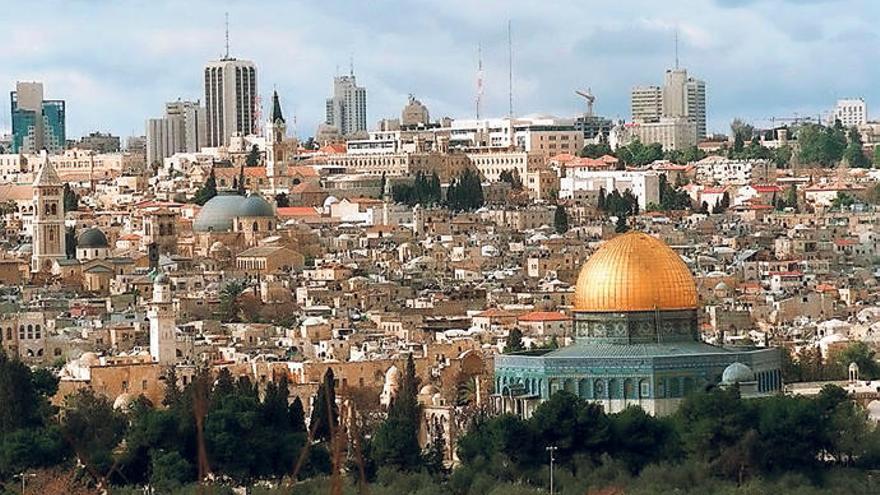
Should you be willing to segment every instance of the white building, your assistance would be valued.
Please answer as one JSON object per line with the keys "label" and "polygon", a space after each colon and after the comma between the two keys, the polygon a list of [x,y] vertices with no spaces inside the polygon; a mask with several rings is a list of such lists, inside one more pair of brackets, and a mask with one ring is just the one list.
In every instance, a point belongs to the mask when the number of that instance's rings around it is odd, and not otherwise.
{"label": "white building", "polygon": [[863,98],[851,98],[847,99],[839,99],[833,111],[832,124],[834,120],[840,120],[844,127],[861,126],[867,124],[868,120],[867,109],[867,105]]}
{"label": "white building", "polygon": [[206,147],[218,147],[228,145],[230,138],[233,134],[247,135],[256,134],[259,123],[256,121],[257,77],[255,65],[249,61],[225,57],[220,60],[209,62],[204,68],[204,80],[206,119]]}
{"label": "white building", "polygon": [[338,76],[334,78],[334,88],[333,95],[326,100],[326,113],[325,124],[336,128],[344,136],[352,136],[367,132],[366,97],[366,88],[357,86],[355,77],[353,73],[347,76]]}
{"label": "white building", "polygon": [[638,121],[616,126],[609,136],[609,144],[615,149],[628,144],[637,139],[644,144],[659,143],[666,150],[684,149],[697,144],[696,126],[685,118],[671,118],[663,117],[657,122],[644,122]]}
{"label": "white building", "polygon": [[177,361],[176,336],[176,323],[171,294],[171,283],[166,273],[159,273],[154,280],[152,304],[148,312],[148,317],[150,321],[150,353],[153,360],[164,366],[174,365]]}
{"label": "white building", "polygon": [[450,129],[438,128],[435,132],[449,132],[449,147],[508,148],[529,152],[536,152],[548,157],[563,153],[576,154],[584,147],[583,132],[575,128],[574,119],[561,119],[550,117],[538,117],[534,118],[523,118],[465,119],[452,121]]}
{"label": "white building", "polygon": [[694,126],[694,133],[697,140],[705,138],[707,134],[706,115],[706,86],[704,81],[688,76],[686,69],[677,68],[666,70],[664,86],[638,86],[633,88],[631,94],[631,109],[633,122],[654,123],[660,122],[663,118],[676,119],[685,119]]}
{"label": "white building", "polygon": [[776,167],[772,161],[759,159],[748,160],[734,159],[718,156],[710,156],[695,163],[696,182],[702,184],[736,185],[763,184],[775,181]]}
{"label": "white building", "polygon": [[564,199],[578,199],[585,196],[581,193],[597,193],[602,189],[607,194],[615,190],[621,193],[629,191],[637,198],[640,210],[645,210],[649,203],[660,204],[659,179],[659,173],[652,171],[609,170],[591,170],[581,167],[574,167],[566,170],[566,176],[560,179],[560,185],[559,198]]}

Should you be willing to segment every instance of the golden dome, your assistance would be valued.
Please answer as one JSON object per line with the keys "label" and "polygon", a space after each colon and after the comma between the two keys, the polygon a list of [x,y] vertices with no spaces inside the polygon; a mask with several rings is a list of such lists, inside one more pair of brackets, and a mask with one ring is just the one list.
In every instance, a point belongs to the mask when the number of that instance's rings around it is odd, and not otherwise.
{"label": "golden dome", "polygon": [[692,309],[697,308],[697,293],[693,276],[681,259],[668,245],[654,237],[640,232],[631,232],[617,237],[607,242],[589,258],[581,270],[577,282],[575,294],[575,310],[586,312],[617,312]]}

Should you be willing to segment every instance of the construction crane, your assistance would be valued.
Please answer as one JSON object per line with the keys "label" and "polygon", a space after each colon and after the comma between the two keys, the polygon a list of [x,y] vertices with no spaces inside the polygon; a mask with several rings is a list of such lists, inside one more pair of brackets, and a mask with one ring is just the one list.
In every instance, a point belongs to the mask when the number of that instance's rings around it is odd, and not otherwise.
{"label": "construction crane", "polygon": [[786,116],[782,117],[774,116],[761,120],[769,122],[773,128],[778,124],[777,123],[781,124],[790,123],[794,125],[817,123],[822,123],[821,115],[815,117],[807,115],[802,116],[796,113],[792,116]]}
{"label": "construction crane", "polygon": [[582,97],[586,99],[587,105],[587,110],[586,117],[593,117],[593,106],[596,99],[595,95],[592,94],[591,89],[588,88],[586,91],[578,90],[575,91],[575,94]]}

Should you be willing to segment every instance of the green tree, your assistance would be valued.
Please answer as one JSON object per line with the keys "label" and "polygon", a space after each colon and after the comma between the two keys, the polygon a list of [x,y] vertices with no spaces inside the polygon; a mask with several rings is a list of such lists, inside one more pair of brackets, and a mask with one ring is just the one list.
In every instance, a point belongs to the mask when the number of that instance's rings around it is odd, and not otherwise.
{"label": "green tree", "polygon": [[617,219],[615,226],[615,233],[624,233],[629,231],[629,227],[627,223],[627,217],[624,215],[619,215]]}
{"label": "green tree", "polygon": [[810,124],[800,127],[797,133],[797,139],[799,150],[798,160],[802,163],[819,165],[825,167],[835,166],[843,158],[847,145],[847,139],[846,132],[838,119],[833,126],[826,127],[816,124]]}
{"label": "green tree", "polygon": [[609,155],[614,156],[614,153],[610,146],[606,143],[599,143],[597,144],[588,144],[583,147],[579,154],[579,156],[587,158],[598,158],[602,156]]}
{"label": "green tree", "polygon": [[473,211],[483,206],[484,202],[484,198],[481,181],[477,172],[470,168],[465,168],[458,177],[451,182],[447,190],[447,206],[454,211]]}
{"label": "green tree", "polygon": [[245,196],[247,191],[246,182],[245,176],[244,165],[243,163],[240,168],[238,177],[235,182],[234,187],[238,195]]}
{"label": "green tree", "polygon": [[255,143],[251,148],[245,160],[245,165],[248,167],[254,167],[259,165],[261,156],[259,149]]}
{"label": "green tree", "polygon": [[114,451],[123,439],[127,426],[126,418],[114,409],[107,398],[97,395],[89,388],[79,390],[66,398],[61,421],[61,430],[64,437],[71,445],[79,460],[98,476],[108,476],[114,464]]}
{"label": "green tree", "polygon": [[836,372],[840,380],[846,378],[850,364],[855,363],[859,369],[859,375],[861,379],[873,380],[880,377],[880,365],[877,360],[875,352],[864,342],[858,341],[850,344],[841,350],[833,354],[832,364],[839,368]]}
{"label": "green tree", "polygon": [[558,234],[563,234],[568,231],[569,227],[569,219],[568,214],[565,208],[562,204],[558,204],[555,211],[554,218],[554,223],[555,229]]}
{"label": "green tree", "polygon": [[505,353],[509,353],[518,352],[525,350],[525,347],[522,339],[524,334],[518,328],[514,328],[509,331],[507,339],[505,344],[504,351]]}
{"label": "green tree", "polygon": [[322,382],[317,391],[313,404],[310,422],[310,427],[314,433],[313,438],[318,441],[329,441],[334,433],[337,425],[339,416],[335,393],[335,379],[333,369],[328,367],[324,375]]}
{"label": "green tree", "polygon": [[65,212],[72,211],[77,211],[79,204],[79,197],[71,188],[69,183],[65,183],[63,189],[63,204]]}
{"label": "green tree", "polygon": [[850,207],[856,202],[855,198],[849,194],[844,192],[838,192],[836,196],[832,201],[831,206],[833,209],[840,210],[848,209]]}
{"label": "green tree", "polygon": [[275,200],[277,208],[289,207],[290,205],[289,197],[286,193],[282,192],[275,195]]}
{"label": "green tree", "polygon": [[378,466],[391,466],[399,470],[410,471],[417,471],[422,466],[422,455],[418,440],[421,416],[421,408],[417,398],[419,383],[412,354],[409,354],[407,359],[398,393],[393,399],[389,407],[387,418],[377,430],[372,445],[373,458]]}
{"label": "green tree", "polygon": [[880,146],[875,145],[873,149],[872,157],[872,161],[874,168],[880,168]]}
{"label": "green tree", "polygon": [[194,202],[199,205],[203,205],[212,198],[217,195],[217,190],[216,179],[213,167],[212,167],[208,177],[202,187],[197,190],[194,197]]}
{"label": "green tree", "polygon": [[220,305],[219,305],[221,320],[227,322],[240,322],[242,310],[241,301],[241,297],[247,287],[242,281],[236,280],[231,280],[222,287],[220,294]]}
{"label": "green tree", "polygon": [[503,171],[499,176],[500,180],[507,183],[511,185],[511,189],[515,191],[522,191],[523,185],[519,173],[517,169],[507,171]]}
{"label": "green tree", "polygon": [[177,451],[163,452],[157,451],[152,459],[151,468],[150,484],[159,493],[175,493],[187,483],[192,481],[195,477],[193,465]]}
{"label": "green tree", "polygon": [[871,168],[871,162],[864,153],[862,137],[857,128],[854,126],[849,129],[848,136],[848,143],[844,153],[844,157],[851,168]]}

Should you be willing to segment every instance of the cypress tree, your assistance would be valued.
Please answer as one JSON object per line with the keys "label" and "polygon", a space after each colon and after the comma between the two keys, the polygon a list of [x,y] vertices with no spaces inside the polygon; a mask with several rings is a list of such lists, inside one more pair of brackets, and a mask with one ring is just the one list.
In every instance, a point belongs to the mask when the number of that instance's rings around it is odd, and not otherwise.
{"label": "cypress tree", "polygon": [[194,201],[196,204],[203,205],[208,201],[217,195],[216,177],[212,166],[208,177],[203,185],[196,193],[194,197]]}
{"label": "cypress tree", "polygon": [[417,399],[419,381],[415,372],[414,358],[409,354],[398,393],[390,405],[387,419],[378,429],[374,438],[373,447],[374,459],[378,465],[387,465],[402,470],[416,470],[420,468],[422,463],[421,451],[418,440],[421,414],[421,407]]}
{"label": "cypress tree", "polygon": [[314,435],[313,439],[317,441],[329,441],[337,423],[338,419],[338,407],[336,403],[335,392],[335,380],[332,368],[328,368],[324,376],[322,383],[319,387],[315,397],[310,420],[310,428],[314,430]]}
{"label": "cypress tree", "polygon": [[554,221],[555,229],[557,233],[562,234],[568,231],[569,227],[569,221],[567,211],[562,204],[557,205],[554,217]]}

